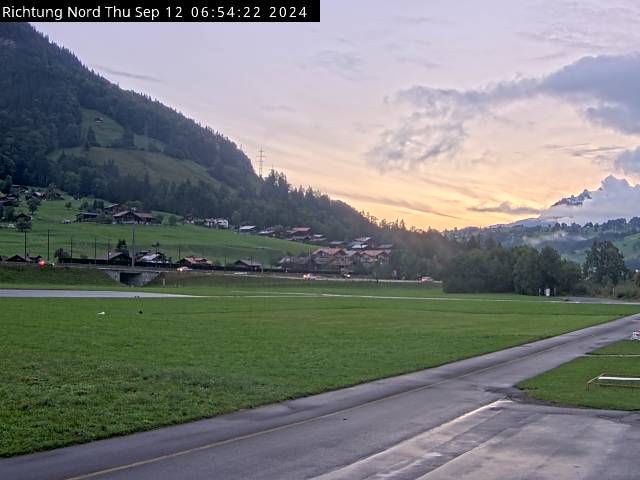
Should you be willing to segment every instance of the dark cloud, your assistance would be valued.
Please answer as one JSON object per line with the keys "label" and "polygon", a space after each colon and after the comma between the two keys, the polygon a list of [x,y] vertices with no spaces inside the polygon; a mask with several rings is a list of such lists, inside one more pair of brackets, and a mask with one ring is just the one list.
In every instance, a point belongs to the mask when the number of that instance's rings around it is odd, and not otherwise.
{"label": "dark cloud", "polygon": [[614,163],[614,167],[618,170],[623,172],[627,174],[632,174],[636,175],[640,174],[640,147],[632,150],[628,150],[623,152],[615,158]]}
{"label": "dark cloud", "polygon": [[506,201],[496,205],[480,205],[467,208],[469,211],[485,213],[501,213],[511,215],[532,215],[539,214],[540,210],[536,208],[525,206],[515,206]]}
{"label": "dark cloud", "polygon": [[94,65],[94,68],[108,74],[127,78],[152,82],[161,83],[162,81],[161,79],[148,75],[141,74],[119,70],[113,69],[112,68],[100,65]]}
{"label": "dark cloud", "polygon": [[460,149],[467,135],[466,123],[482,115],[488,118],[495,107],[540,96],[552,97],[573,105],[591,122],[627,134],[640,134],[640,55],[630,55],[585,57],[542,78],[526,78],[494,84],[479,89],[463,90],[435,88],[417,85],[398,92],[391,101],[401,108],[406,108],[410,111],[395,128],[386,130],[380,137],[378,143],[370,151],[368,156],[370,163],[381,170],[394,169],[411,169],[421,164],[450,157]]}

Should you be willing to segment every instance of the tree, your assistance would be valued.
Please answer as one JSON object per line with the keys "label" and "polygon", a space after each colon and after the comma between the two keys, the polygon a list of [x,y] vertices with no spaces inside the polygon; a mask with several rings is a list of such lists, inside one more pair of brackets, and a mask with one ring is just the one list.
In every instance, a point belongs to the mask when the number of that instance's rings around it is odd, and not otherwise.
{"label": "tree", "polygon": [[11,191],[12,183],[12,179],[11,175],[7,175],[4,180],[0,183],[0,192],[4,193],[8,193]]}
{"label": "tree", "polygon": [[24,218],[19,218],[17,222],[16,223],[16,229],[20,232],[26,232],[31,230],[32,226],[31,221],[28,220]]}
{"label": "tree", "polygon": [[549,288],[553,289],[558,287],[560,281],[562,265],[562,260],[560,255],[556,250],[549,246],[545,246],[540,252],[539,259],[542,278],[542,286],[545,288]]}
{"label": "tree", "polygon": [[540,261],[540,255],[536,249],[529,247],[522,247],[515,249],[514,253],[516,258],[513,269],[513,278],[514,288],[517,293],[526,294],[536,294],[543,285],[544,278],[542,272]]}
{"label": "tree", "polygon": [[66,259],[70,258],[70,254],[67,252],[62,248],[58,248],[54,253],[54,257],[58,259],[58,262],[62,262],[65,258]]}
{"label": "tree", "polygon": [[14,221],[15,217],[15,211],[14,207],[10,206],[8,206],[4,208],[4,219],[9,222]]}
{"label": "tree", "polygon": [[41,202],[38,198],[34,197],[30,197],[27,201],[27,204],[28,208],[32,215],[36,212],[39,207],[41,203]]}
{"label": "tree", "polygon": [[563,259],[561,263],[560,274],[558,285],[558,289],[559,293],[567,294],[570,293],[575,292],[577,286],[582,278],[582,270],[579,264],[568,260]]}
{"label": "tree", "polygon": [[119,239],[116,246],[115,251],[123,253],[127,255],[129,254],[127,243],[125,239]]}
{"label": "tree", "polygon": [[600,284],[604,284],[610,281],[614,286],[627,276],[628,270],[625,264],[623,256],[619,250],[612,242],[608,241],[594,241],[591,248],[588,252],[586,258],[583,268],[584,274],[586,278]]}
{"label": "tree", "polygon": [[86,145],[89,147],[98,146],[98,143],[96,137],[95,132],[92,127],[89,127],[87,131],[86,138]]}
{"label": "tree", "polygon": [[177,217],[174,215],[172,214],[167,217],[167,222],[169,226],[176,226],[177,222]]}

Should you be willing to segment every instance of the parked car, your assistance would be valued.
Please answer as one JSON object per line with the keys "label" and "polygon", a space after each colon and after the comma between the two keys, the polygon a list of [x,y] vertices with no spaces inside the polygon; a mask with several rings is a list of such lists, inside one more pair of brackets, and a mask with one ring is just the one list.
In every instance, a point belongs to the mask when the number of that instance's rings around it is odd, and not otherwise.
{"label": "parked car", "polygon": [[185,266],[180,266],[182,267],[178,267],[177,270],[179,272],[186,272],[192,270],[189,267]]}

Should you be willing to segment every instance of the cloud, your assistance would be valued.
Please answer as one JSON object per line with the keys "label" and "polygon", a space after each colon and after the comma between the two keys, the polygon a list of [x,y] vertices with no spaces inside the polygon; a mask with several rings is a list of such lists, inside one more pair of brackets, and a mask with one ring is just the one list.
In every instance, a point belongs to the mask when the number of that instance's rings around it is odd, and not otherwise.
{"label": "cloud", "polygon": [[481,115],[492,116],[492,110],[500,106],[541,96],[552,97],[575,106],[589,122],[626,134],[640,134],[640,54],[628,55],[585,57],[542,78],[521,78],[489,85],[478,89],[462,90],[435,88],[418,85],[397,92],[390,101],[395,107],[409,110],[395,127],[384,131],[376,144],[368,153],[369,162],[381,170],[396,169],[411,170],[422,164],[454,156],[461,148],[468,135],[467,123]]}
{"label": "cloud", "polygon": [[296,109],[295,108],[285,104],[266,104],[268,105],[263,105],[262,109],[269,112],[278,113],[295,113]]}
{"label": "cloud", "polygon": [[616,157],[614,161],[614,167],[618,170],[623,172],[627,174],[633,174],[637,175],[640,174],[640,147],[633,150],[628,150],[623,152]]}
{"label": "cloud", "polygon": [[401,24],[418,26],[427,25],[442,24],[443,20],[434,17],[424,16],[397,16],[396,21]]}
{"label": "cloud", "polygon": [[314,67],[336,75],[349,80],[355,80],[361,78],[363,74],[362,69],[364,62],[359,56],[351,53],[334,50],[326,50],[316,53],[311,59],[311,65]]}
{"label": "cloud", "polygon": [[585,199],[581,205],[557,204],[541,212],[540,218],[559,222],[584,224],[588,222],[601,223],[611,219],[624,218],[629,219],[639,215],[637,206],[640,202],[640,185],[630,185],[627,180],[617,178],[613,176],[609,176],[602,181],[600,188],[589,193],[590,198]]}
{"label": "cloud", "polygon": [[429,205],[425,203],[417,201],[410,201],[402,199],[355,193],[351,192],[331,191],[332,194],[349,198],[355,200],[389,206],[405,208],[420,213],[455,219],[461,219],[458,217],[443,213],[434,209]]}
{"label": "cloud", "polygon": [[95,68],[105,73],[117,76],[138,80],[160,83],[163,81],[159,78],[148,75],[113,69],[112,68],[100,65],[94,65],[94,69]]}
{"label": "cloud", "polygon": [[399,63],[413,65],[426,69],[431,70],[436,69],[441,67],[440,64],[429,60],[417,57],[405,56],[398,56],[395,60]]}
{"label": "cloud", "polygon": [[524,215],[534,215],[540,213],[540,209],[526,206],[516,206],[507,201],[506,201],[496,205],[480,205],[467,208],[469,211],[485,213],[499,213],[517,216]]}

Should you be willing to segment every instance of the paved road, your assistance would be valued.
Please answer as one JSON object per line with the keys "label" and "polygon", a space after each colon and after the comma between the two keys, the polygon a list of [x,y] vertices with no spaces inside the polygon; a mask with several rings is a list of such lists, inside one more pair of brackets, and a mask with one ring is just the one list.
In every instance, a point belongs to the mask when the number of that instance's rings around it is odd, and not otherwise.
{"label": "paved road", "polygon": [[188,295],[169,294],[131,291],[107,291],[73,290],[53,290],[31,289],[0,289],[0,298],[179,298],[192,297]]}
{"label": "paved road", "polygon": [[513,384],[560,365],[591,350],[628,336],[640,324],[640,315],[534,343],[408,375],[382,380],[347,389],[192,423],[28,456],[0,460],[0,478],[21,479],[130,479],[316,479],[320,480],[397,479],[543,479],[548,478],[621,479],[638,478],[637,452],[640,441],[640,415],[572,409],[558,409],[509,401],[516,393]]}

